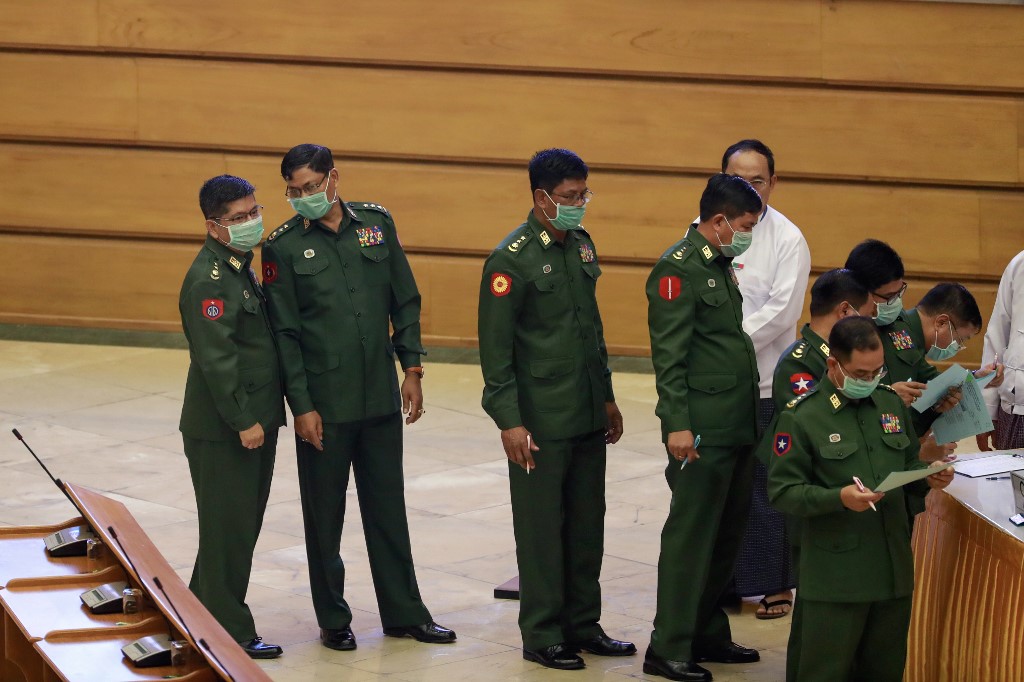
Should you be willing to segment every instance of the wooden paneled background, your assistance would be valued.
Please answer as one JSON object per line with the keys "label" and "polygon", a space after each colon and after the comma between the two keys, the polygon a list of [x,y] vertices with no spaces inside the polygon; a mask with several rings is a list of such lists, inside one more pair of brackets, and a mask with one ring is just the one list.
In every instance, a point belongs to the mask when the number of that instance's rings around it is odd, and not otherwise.
{"label": "wooden paneled background", "polygon": [[[695,216],[700,192],[728,143],[758,136],[775,150],[780,183],[771,202],[804,229],[816,273],[842,264],[850,247],[867,236],[886,239],[902,253],[911,279],[910,304],[937,280],[959,280],[972,288],[988,318],[1001,269],[1024,245],[1024,7],[861,0],[594,0],[590,2],[443,0],[305,0],[299,4],[258,0],[50,0],[41,4],[1,0],[0,13],[0,322],[167,330],[179,330],[176,292],[204,233],[196,197],[203,179],[228,171],[254,182],[270,229],[290,215],[278,169],[282,152],[303,141],[327,144],[337,155],[344,199],[377,202],[392,210],[424,295],[424,330],[428,344],[468,346],[476,344],[476,296],[483,257],[531,207],[525,163],[535,150],[555,145],[575,149],[591,166],[595,198],[587,215],[605,270],[598,289],[609,343],[615,354],[648,354],[643,284],[651,264]],[[981,342],[969,344],[968,361],[978,357]]]}

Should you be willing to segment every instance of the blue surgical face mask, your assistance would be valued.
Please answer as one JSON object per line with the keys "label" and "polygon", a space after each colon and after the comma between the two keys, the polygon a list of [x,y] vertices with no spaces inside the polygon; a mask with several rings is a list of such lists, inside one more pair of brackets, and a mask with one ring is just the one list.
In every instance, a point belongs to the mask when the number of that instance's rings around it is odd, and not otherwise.
{"label": "blue surgical face mask", "polygon": [[881,371],[871,380],[853,378],[847,375],[840,363],[839,368],[844,378],[843,386],[837,386],[838,390],[851,399],[861,399],[869,397],[879,385],[881,379],[885,372]]}
{"label": "blue surgical face mask", "polygon": [[874,319],[877,326],[882,327],[889,325],[896,320],[903,308],[902,297],[899,297],[893,302],[876,303],[876,315]]}
{"label": "blue surgical face mask", "polygon": [[556,206],[556,216],[553,218],[549,216],[542,210],[544,215],[555,229],[563,231],[577,230],[582,228],[582,221],[585,213],[586,205],[578,206],[572,206],[559,204],[553,200],[547,191],[542,190],[547,197]]}
{"label": "blue surgical face mask", "polygon": [[737,232],[732,226],[730,221],[726,217],[726,222],[733,234],[732,240],[729,245],[722,244],[722,242],[716,231],[716,236],[719,240],[721,253],[727,257],[737,257],[746,251],[752,243],[752,231],[746,232]]}
{"label": "blue surgical face mask", "polygon": [[926,357],[930,360],[937,361],[941,361],[951,358],[957,354],[962,348],[961,344],[956,338],[951,321],[948,324],[950,329],[951,341],[949,345],[944,348],[940,348],[937,344],[937,331],[936,329],[933,343],[926,353]]}
{"label": "blue surgical face mask", "polygon": [[261,242],[264,232],[262,215],[255,218],[236,225],[221,225],[214,220],[215,224],[228,230],[229,239],[227,246],[241,252],[247,252],[251,250]]}
{"label": "blue surgical face mask", "polygon": [[[325,186],[323,191],[309,196],[296,198],[289,198],[288,200],[294,210],[303,217],[312,220],[316,220],[322,217],[328,213],[334,203],[338,201],[337,187],[336,185],[334,198],[331,200],[327,200],[327,187]],[[329,184],[330,178],[330,170],[324,180],[325,184]]]}

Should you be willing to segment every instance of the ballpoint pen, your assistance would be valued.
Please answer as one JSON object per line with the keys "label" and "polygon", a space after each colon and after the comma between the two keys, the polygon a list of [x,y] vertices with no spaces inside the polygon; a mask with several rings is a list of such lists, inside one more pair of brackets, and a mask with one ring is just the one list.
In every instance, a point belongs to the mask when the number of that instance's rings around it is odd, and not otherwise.
{"label": "ballpoint pen", "polygon": [[[699,433],[694,440],[693,449],[696,450],[700,443],[701,437]],[[684,469],[689,461],[688,457],[683,460],[681,465],[680,470]]]}
{"label": "ballpoint pen", "polygon": [[[857,476],[853,476],[852,479],[854,483],[857,487],[859,491],[863,493],[868,492],[862,482]],[[871,509],[877,512],[877,509],[874,503],[869,501],[868,503]]]}

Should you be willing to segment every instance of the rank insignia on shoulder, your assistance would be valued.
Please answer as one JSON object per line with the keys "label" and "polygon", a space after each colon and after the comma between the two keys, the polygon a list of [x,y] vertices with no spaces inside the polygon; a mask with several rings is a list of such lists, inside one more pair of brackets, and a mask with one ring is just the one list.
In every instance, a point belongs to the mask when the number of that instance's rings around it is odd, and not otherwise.
{"label": "rank insignia on shoulder", "polygon": [[303,256],[308,259],[310,259],[314,257],[316,252],[312,249],[308,249],[303,252]]}
{"label": "rank insignia on shoulder", "polygon": [[790,355],[794,358],[799,359],[803,358],[806,352],[807,345],[801,343],[796,346]]}
{"label": "rank insignia on shoulder", "polygon": [[539,236],[543,244],[546,246],[550,244],[552,240],[546,231],[542,230],[539,234]]}
{"label": "rank insignia on shoulder", "polygon": [[220,275],[219,271],[215,266],[214,269],[211,271],[210,276],[212,280],[216,281],[220,279]]}
{"label": "rank insignia on shoulder", "polygon": [[263,280],[263,284],[269,284],[277,280],[278,272],[277,264],[273,262],[265,262],[262,264]]}
{"label": "rank insignia on shoulder", "polygon": [[659,294],[664,300],[671,301],[680,296],[681,280],[678,276],[663,276],[659,282]]}
{"label": "rank insignia on shoulder", "polygon": [[586,263],[590,263],[595,261],[596,257],[594,252],[592,248],[589,244],[581,244],[579,248],[580,257],[582,262]]}
{"label": "rank insignia on shoulder", "polygon": [[782,456],[790,451],[792,438],[789,433],[781,432],[774,434],[773,451],[776,456]]}
{"label": "rank insignia on shoulder", "polygon": [[201,305],[202,313],[207,319],[215,321],[221,317],[224,311],[224,302],[220,299],[204,299]]}
{"label": "rank insignia on shoulder", "polygon": [[906,330],[895,331],[889,332],[890,337],[896,350],[905,350],[915,348],[912,338]]}
{"label": "rank insignia on shoulder", "polygon": [[512,281],[511,276],[503,273],[493,273],[491,280],[491,292],[494,296],[499,297],[505,296],[510,292]]}
{"label": "rank insignia on shoulder", "polygon": [[530,234],[524,234],[509,244],[508,249],[511,252],[515,253],[528,241]]}
{"label": "rank insignia on shoulder", "polygon": [[841,441],[841,435],[837,433],[834,433],[829,435],[829,442],[832,443],[837,443]]}
{"label": "rank insignia on shoulder", "polygon": [[236,256],[232,256],[229,261],[229,265],[236,269],[236,271],[240,270],[242,263]]}
{"label": "rank insignia on shoulder", "polygon": [[714,257],[713,252],[709,246],[705,245],[702,249],[702,253],[706,260],[711,261]]}
{"label": "rank insignia on shoulder", "polygon": [[880,420],[883,432],[889,434],[902,433],[903,431],[900,422],[899,417],[891,413],[885,413],[881,415]]}
{"label": "rank insignia on shoulder", "polygon": [[797,373],[790,376],[791,387],[794,394],[799,396],[809,392],[815,386],[815,379],[811,374],[805,373]]}
{"label": "rank insignia on shoulder", "polygon": [[823,354],[826,358],[830,356],[830,350],[829,346],[825,343],[822,343],[819,347],[819,349]]}
{"label": "rank insignia on shoulder", "polygon": [[683,246],[682,248],[673,252],[672,257],[677,260],[682,260],[683,256],[689,248],[688,246]]}
{"label": "rank insignia on shoulder", "polygon": [[368,247],[383,244],[384,238],[381,228],[378,225],[366,228],[357,228],[356,233],[360,247]]}
{"label": "rank insignia on shoulder", "polygon": [[831,404],[834,409],[839,409],[842,405],[841,401],[837,395],[834,392],[829,399]]}
{"label": "rank insignia on shoulder", "polygon": [[794,407],[800,400],[800,398],[794,398],[787,403],[786,406],[787,409]]}

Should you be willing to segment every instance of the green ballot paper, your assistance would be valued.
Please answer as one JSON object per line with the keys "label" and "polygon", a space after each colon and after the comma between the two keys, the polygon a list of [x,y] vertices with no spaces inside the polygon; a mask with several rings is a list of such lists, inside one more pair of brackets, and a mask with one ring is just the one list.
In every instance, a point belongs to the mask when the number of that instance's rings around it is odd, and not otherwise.
{"label": "green ballot paper", "polygon": [[924,478],[936,473],[940,472],[953,466],[955,462],[949,462],[939,466],[930,466],[926,468],[907,471],[898,471],[892,472],[875,488],[873,492],[886,492]]}

